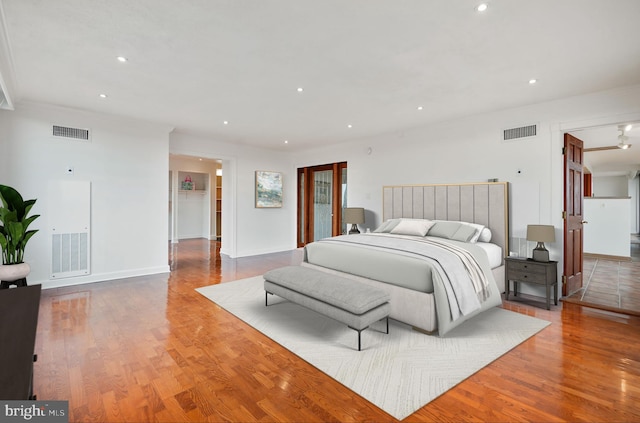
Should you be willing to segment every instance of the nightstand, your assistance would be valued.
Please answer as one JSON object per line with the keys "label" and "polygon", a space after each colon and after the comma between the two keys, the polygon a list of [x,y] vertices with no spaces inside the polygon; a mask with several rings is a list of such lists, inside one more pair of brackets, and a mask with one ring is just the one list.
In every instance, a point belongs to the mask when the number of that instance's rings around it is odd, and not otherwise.
{"label": "nightstand", "polygon": [[546,287],[546,308],[550,310],[550,300],[551,290],[553,287],[554,305],[558,305],[557,282],[557,261],[541,262],[520,258],[508,257],[504,259],[506,264],[505,279],[505,299],[508,300],[510,291],[510,281],[514,281],[514,296],[518,296],[518,283],[522,282],[543,285]]}

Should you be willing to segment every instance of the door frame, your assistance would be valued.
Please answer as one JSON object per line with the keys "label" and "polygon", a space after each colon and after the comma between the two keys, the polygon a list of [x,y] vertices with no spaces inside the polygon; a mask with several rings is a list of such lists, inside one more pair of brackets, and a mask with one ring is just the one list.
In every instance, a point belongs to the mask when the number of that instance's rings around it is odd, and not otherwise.
{"label": "door frame", "polygon": [[[221,166],[224,170],[223,176],[224,180],[222,187],[222,198],[226,200],[222,202],[221,236],[222,240],[220,244],[220,253],[228,256],[234,258],[238,257],[237,246],[237,196],[238,188],[237,173],[238,161],[236,157],[224,154],[195,152],[191,150],[171,150],[168,155],[188,156],[195,158],[203,158],[221,161]],[[167,170],[169,165],[167,160]],[[177,180],[177,171],[175,179]]]}

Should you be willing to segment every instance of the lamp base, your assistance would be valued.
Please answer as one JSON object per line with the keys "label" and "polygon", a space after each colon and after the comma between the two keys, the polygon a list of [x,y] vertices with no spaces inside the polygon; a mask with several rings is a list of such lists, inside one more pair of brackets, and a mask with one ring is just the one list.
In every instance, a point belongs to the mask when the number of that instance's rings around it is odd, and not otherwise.
{"label": "lamp base", "polygon": [[349,234],[359,234],[360,232],[357,226],[357,224],[352,224],[352,226],[350,230],[349,229]]}
{"label": "lamp base", "polygon": [[542,242],[538,242],[537,246],[534,248],[532,258],[534,261],[543,262],[549,262],[549,251],[547,250]]}

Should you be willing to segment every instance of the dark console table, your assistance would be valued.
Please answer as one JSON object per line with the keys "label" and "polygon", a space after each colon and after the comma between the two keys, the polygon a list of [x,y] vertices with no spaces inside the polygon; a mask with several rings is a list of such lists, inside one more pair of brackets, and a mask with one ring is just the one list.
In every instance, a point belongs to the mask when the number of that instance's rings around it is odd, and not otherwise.
{"label": "dark console table", "polygon": [[0,400],[35,400],[36,398],[33,392],[33,364],[36,359],[34,352],[41,291],[41,284],[27,286],[21,286],[16,288],[0,289]]}

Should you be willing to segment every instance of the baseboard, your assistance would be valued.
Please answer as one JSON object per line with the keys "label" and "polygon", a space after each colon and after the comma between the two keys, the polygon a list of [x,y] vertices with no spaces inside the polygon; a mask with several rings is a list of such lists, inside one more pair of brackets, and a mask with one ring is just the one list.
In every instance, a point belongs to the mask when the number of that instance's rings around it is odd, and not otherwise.
{"label": "baseboard", "polygon": [[584,253],[583,256],[584,258],[597,259],[615,261],[621,261],[628,262],[632,261],[631,257],[619,256],[607,255],[588,253]]}
{"label": "baseboard", "polygon": [[144,276],[156,274],[170,273],[170,269],[168,265],[162,266],[148,268],[134,269],[123,271],[95,274],[85,276],[39,281],[34,281],[28,280],[28,284],[41,284],[43,289],[56,288],[61,287],[78,285],[90,283],[103,282],[113,280]]}
{"label": "baseboard", "polygon": [[[234,258],[247,257],[260,255],[278,253],[295,250],[298,249],[294,246],[288,248],[284,247],[280,248],[266,249],[252,250],[248,250],[237,252],[236,257],[232,257]],[[222,254],[222,249],[221,252]]]}

